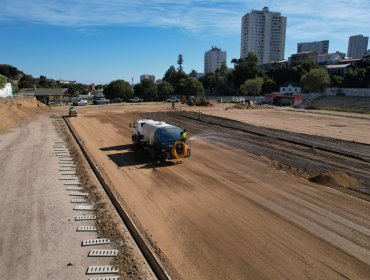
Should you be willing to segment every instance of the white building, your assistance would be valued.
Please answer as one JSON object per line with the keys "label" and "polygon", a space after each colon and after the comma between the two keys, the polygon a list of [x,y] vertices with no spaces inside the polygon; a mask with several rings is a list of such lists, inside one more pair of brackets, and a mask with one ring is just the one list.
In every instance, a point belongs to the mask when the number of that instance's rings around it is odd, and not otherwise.
{"label": "white building", "polygon": [[325,40],[323,41],[319,41],[302,43],[298,43],[297,46],[297,53],[308,52],[316,51],[318,55],[327,54],[328,54],[329,46],[329,40]]}
{"label": "white building", "polygon": [[331,64],[335,64],[339,63],[339,61],[345,58],[345,53],[342,53],[338,51],[337,52],[328,54],[323,54],[318,56],[317,61],[318,64],[326,64],[324,65]]}
{"label": "white building", "polygon": [[141,82],[146,79],[149,80],[153,80],[151,81],[155,82],[155,75],[144,74],[140,76],[140,82]]}
{"label": "white building", "polygon": [[300,94],[301,92],[301,87],[298,86],[300,85],[293,83],[285,83],[280,87],[280,91],[278,91],[282,94],[294,94],[292,95]]}
{"label": "white building", "polygon": [[13,96],[13,92],[11,83],[6,83],[4,88],[0,89],[0,98],[12,97]]}
{"label": "white building", "polygon": [[347,53],[347,57],[352,58],[360,58],[366,54],[367,50],[369,37],[366,37],[362,35],[355,35],[349,37],[348,49]]}
{"label": "white building", "polygon": [[242,18],[241,35],[241,44],[240,57],[245,58],[249,52],[256,54],[259,59],[260,64],[266,64],[275,61],[280,61],[284,59],[286,28],[286,17],[280,15],[282,13],[270,12],[266,6],[262,11],[254,10],[250,13],[245,14]]}
{"label": "white building", "polygon": [[206,52],[205,51],[204,60],[204,71],[206,74],[209,73],[214,72],[221,67],[222,63],[226,63],[226,51],[221,51],[221,49],[216,47],[212,47],[212,49]]}

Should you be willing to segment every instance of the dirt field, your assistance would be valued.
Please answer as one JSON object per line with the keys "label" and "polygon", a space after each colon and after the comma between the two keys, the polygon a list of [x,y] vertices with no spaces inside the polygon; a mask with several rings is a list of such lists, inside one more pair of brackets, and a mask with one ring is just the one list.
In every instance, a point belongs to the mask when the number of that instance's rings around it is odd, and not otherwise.
{"label": "dirt field", "polygon": [[[244,131],[231,133],[232,129],[222,128],[213,123],[221,120],[210,118],[204,122],[190,119],[193,113],[180,117],[173,113],[165,113],[169,105],[142,104],[85,108],[79,110],[78,117],[70,120],[108,182],[129,210],[135,221],[172,270],[174,278],[197,279],[367,279],[370,274],[370,203],[340,191],[307,181],[318,160],[318,170],[340,170],[329,174],[334,176],[327,178],[323,171],[318,181],[337,182],[346,192],[348,187],[367,186],[360,178],[367,178],[369,172],[366,154],[361,157],[348,157],[348,153],[354,146],[340,141],[332,141],[342,154],[336,154],[324,149],[330,140],[311,138],[306,139],[309,145],[314,141],[323,147],[300,150],[293,142],[288,144],[274,137],[282,133],[274,130],[274,136],[267,138],[258,150],[258,136]],[[245,118],[249,123],[296,131],[315,135],[315,125],[327,128],[319,131],[323,135],[362,142],[369,141],[369,120],[321,114],[308,114],[277,110],[226,110],[220,105],[203,112],[239,119]],[[185,125],[191,137],[192,157],[179,163],[158,164],[151,161],[146,151],[132,151],[129,124],[143,112],[153,116],[159,116]],[[307,165],[307,170],[289,165],[287,169],[278,161],[285,156],[289,164],[302,162]],[[355,154],[367,151],[368,145],[354,144],[356,148]],[[354,177],[348,177],[343,171],[347,164]],[[307,161],[304,157],[310,154],[316,155]],[[274,150],[281,154],[279,158],[274,158]],[[298,135],[285,133],[289,139]],[[343,160],[343,165],[338,167],[338,160]],[[269,139],[278,141],[268,145]],[[324,161],[325,155],[329,155],[329,161]],[[291,147],[296,149],[290,154]],[[185,108],[180,105],[177,110]],[[199,108],[186,108],[192,110]]]}
{"label": "dirt field", "polygon": [[0,99],[0,133],[3,133],[10,128],[14,127],[20,124],[22,121],[26,120],[35,115],[49,111],[48,107],[40,102],[39,102],[32,98],[33,99]]}

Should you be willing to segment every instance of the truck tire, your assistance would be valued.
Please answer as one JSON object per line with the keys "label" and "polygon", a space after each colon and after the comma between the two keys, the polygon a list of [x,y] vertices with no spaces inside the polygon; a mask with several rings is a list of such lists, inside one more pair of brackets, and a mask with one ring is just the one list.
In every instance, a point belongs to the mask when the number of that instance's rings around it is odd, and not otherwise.
{"label": "truck tire", "polygon": [[150,155],[151,159],[155,159],[156,157],[156,153],[154,148],[150,148]]}
{"label": "truck tire", "polygon": [[134,147],[136,148],[140,147],[139,146],[138,140],[136,135],[133,135],[132,138],[132,142]]}

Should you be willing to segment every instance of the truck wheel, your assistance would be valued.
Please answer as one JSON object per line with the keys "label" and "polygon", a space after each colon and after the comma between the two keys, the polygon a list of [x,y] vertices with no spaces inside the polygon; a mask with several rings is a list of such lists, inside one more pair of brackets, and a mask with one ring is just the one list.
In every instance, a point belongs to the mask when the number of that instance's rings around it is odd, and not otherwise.
{"label": "truck wheel", "polygon": [[152,147],[150,150],[150,155],[151,159],[155,159],[156,158],[156,154],[154,149]]}
{"label": "truck wheel", "polygon": [[137,136],[132,136],[132,142],[135,148],[138,148],[139,146]]}

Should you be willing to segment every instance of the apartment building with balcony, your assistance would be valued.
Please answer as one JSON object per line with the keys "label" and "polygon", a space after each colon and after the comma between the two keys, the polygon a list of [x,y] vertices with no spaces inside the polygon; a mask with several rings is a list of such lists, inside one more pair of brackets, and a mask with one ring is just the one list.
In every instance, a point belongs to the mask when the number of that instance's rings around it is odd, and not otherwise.
{"label": "apartment building with balcony", "polygon": [[220,48],[214,47],[212,46],[211,50],[205,52],[204,59],[204,72],[205,74],[209,73],[214,72],[221,67],[222,63],[226,63],[226,51],[222,51]]}
{"label": "apartment building with balcony", "polygon": [[260,64],[267,64],[274,61],[279,61],[284,60],[286,29],[286,24],[287,18],[281,15],[281,13],[269,11],[268,7],[264,7],[262,11],[256,10],[252,10],[252,12],[246,14],[242,17],[241,30],[241,40],[240,57],[243,59],[251,52],[257,55]]}
{"label": "apartment building with balcony", "polygon": [[297,46],[297,53],[307,52],[311,52],[315,51],[318,55],[327,54],[328,54],[329,46],[329,40],[322,40],[324,41],[319,41],[302,43],[298,43]]}

